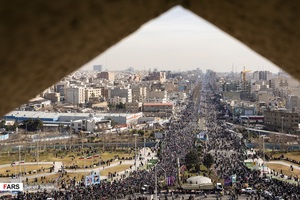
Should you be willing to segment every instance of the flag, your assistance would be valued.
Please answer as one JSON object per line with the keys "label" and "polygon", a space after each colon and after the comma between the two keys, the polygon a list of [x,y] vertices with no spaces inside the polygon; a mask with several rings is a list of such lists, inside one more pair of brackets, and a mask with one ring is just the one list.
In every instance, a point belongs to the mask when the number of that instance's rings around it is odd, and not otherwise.
{"label": "flag", "polygon": [[261,172],[264,173],[268,173],[268,167],[266,166],[262,166],[261,168]]}
{"label": "flag", "polygon": [[91,156],[87,156],[86,159],[91,159],[93,157]]}
{"label": "flag", "polygon": [[99,157],[99,154],[95,154],[95,155],[92,156],[94,157]]}

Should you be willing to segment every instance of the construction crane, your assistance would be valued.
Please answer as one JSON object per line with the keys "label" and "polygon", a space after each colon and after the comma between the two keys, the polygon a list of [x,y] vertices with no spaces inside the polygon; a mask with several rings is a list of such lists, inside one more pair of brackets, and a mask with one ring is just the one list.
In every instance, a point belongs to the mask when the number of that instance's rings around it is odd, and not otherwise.
{"label": "construction crane", "polygon": [[251,72],[251,70],[245,70],[245,65],[242,72],[241,72],[243,84],[243,88],[245,92],[246,77],[246,73]]}

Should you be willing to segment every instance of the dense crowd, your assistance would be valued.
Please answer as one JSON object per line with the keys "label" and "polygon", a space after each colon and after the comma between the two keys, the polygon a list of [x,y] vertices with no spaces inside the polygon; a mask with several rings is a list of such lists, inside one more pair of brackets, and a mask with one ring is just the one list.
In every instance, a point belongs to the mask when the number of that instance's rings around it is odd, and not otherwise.
{"label": "dense crowd", "polygon": [[[147,185],[148,192],[154,194],[155,192],[155,167],[147,170],[140,170],[132,172],[128,177],[123,177],[118,180],[117,179],[112,182],[103,181],[99,184],[89,186],[85,186],[83,181],[81,184],[70,183],[64,186],[66,189],[58,191],[53,191],[49,192],[47,191],[31,193],[25,192],[19,195],[17,199],[26,199],[30,200],[51,198],[68,200],[87,199],[93,200],[94,199],[112,199],[121,198],[134,199],[136,198],[135,194],[141,192],[142,186]],[[194,131],[197,127],[197,114],[195,111],[195,105],[191,98],[183,107],[184,107],[177,118],[171,118],[166,126],[165,137],[161,140],[161,144],[157,147],[156,151],[160,152],[159,155],[159,161],[156,165],[156,169],[157,177],[172,178],[168,185],[175,185],[176,181],[178,177],[177,173],[178,165],[177,160],[182,160],[189,150],[194,147],[195,133]],[[163,189],[160,183],[157,187],[158,192]]]}
{"label": "dense crowd", "polygon": [[[18,199],[26,199],[30,200],[52,198],[56,199],[77,200],[87,199],[91,200],[96,199],[114,199],[118,198],[135,199],[135,194],[141,191],[142,186],[147,185],[149,193],[154,193],[156,186],[156,172],[158,177],[163,177],[171,180],[167,185],[176,185],[176,181],[179,177],[177,171],[180,164],[178,163],[183,161],[185,156],[191,149],[195,148],[195,135],[198,125],[198,117],[205,117],[208,139],[204,148],[205,153],[210,152],[214,157],[214,170],[220,178],[226,179],[236,174],[237,183],[235,183],[236,190],[232,191],[234,198],[240,193],[241,189],[246,183],[259,191],[263,191],[268,190],[272,195],[271,200],[277,196],[283,196],[292,199],[298,199],[297,194],[300,194],[299,187],[295,185],[274,179],[270,179],[266,181],[259,171],[251,170],[245,166],[243,161],[248,158],[245,152],[246,148],[243,139],[233,132],[228,131],[224,120],[218,119],[218,115],[223,111],[220,105],[220,97],[215,93],[216,89],[214,77],[213,73],[208,73],[203,81],[202,85],[201,96],[195,101],[191,97],[182,107],[184,108],[178,115],[171,118],[165,129],[164,138],[156,149],[159,153],[159,161],[155,168],[144,170],[133,171],[128,177],[123,177],[112,182],[101,181],[101,183],[89,186],[85,186],[83,182],[78,185],[74,184],[68,185],[67,190],[31,193],[24,193],[19,195]],[[157,190],[163,189],[159,184]]]}
{"label": "dense crowd", "polygon": [[[279,197],[286,199],[300,199],[300,189],[298,185],[290,183],[289,182],[271,178],[267,178],[260,170],[252,170],[247,167],[243,161],[247,159],[257,159],[256,155],[247,155],[246,150],[246,146],[243,141],[243,139],[236,133],[226,128],[226,121],[217,118],[219,112],[224,112],[219,108],[224,109],[223,107],[220,107],[220,99],[217,94],[212,92],[209,92],[202,94],[203,102],[201,105],[205,113],[207,128],[209,139],[206,146],[206,151],[214,155],[215,161],[214,169],[220,178],[225,179],[235,177],[235,183],[232,183],[235,189],[231,192],[233,197],[237,197],[246,186],[251,187],[256,191],[258,191],[252,194],[260,198],[267,191],[268,196],[264,195],[266,199],[280,199]],[[210,88],[214,88],[214,82],[212,81],[205,86]],[[207,87],[202,89],[207,90]]]}

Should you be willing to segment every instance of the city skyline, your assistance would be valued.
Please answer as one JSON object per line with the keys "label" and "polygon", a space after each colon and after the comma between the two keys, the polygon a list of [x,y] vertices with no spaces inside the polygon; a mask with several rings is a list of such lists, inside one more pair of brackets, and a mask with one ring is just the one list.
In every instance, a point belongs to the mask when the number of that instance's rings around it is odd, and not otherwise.
{"label": "city skyline", "polygon": [[252,71],[263,70],[268,70],[276,74],[280,69],[271,62],[247,47],[247,46],[237,40],[208,22],[189,11],[179,6],[176,6],[157,18],[152,20],[145,24],[138,30],[104,52],[100,55],[84,65],[81,69],[86,69],[91,70],[94,65],[102,65],[104,70],[114,71],[117,70],[123,70],[132,67],[137,70],[146,70],[156,68],[160,70],[182,71],[196,69],[198,67],[204,71],[210,69],[220,72],[232,71],[237,72],[242,71],[244,66]]}

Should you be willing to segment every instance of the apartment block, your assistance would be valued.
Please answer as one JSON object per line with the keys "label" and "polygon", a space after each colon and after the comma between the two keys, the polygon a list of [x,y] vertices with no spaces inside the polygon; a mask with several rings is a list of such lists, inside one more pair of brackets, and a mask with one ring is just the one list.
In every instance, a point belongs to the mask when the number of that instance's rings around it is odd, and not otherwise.
{"label": "apartment block", "polygon": [[127,103],[125,104],[126,108],[126,111],[132,113],[142,112],[141,111],[142,107],[142,103],[140,102],[130,102],[132,103]]}
{"label": "apartment block", "polygon": [[85,88],[81,87],[69,87],[71,88],[66,88],[65,91],[65,102],[73,104],[76,104],[85,103]]}
{"label": "apartment block", "polygon": [[143,113],[144,113],[146,117],[163,117],[161,118],[170,117],[173,113],[174,107],[173,103],[144,103],[143,106]]}
{"label": "apartment block", "polygon": [[126,98],[126,102],[132,102],[132,89],[128,88],[112,88],[114,89],[109,89],[108,92],[108,98],[112,99],[113,98],[116,96],[121,97]]}
{"label": "apartment block", "polygon": [[97,78],[100,79],[105,79],[110,81],[114,81],[115,80],[115,76],[114,73],[110,72],[101,72],[97,74]]}
{"label": "apartment block", "polygon": [[94,97],[101,97],[101,89],[99,88],[86,88],[85,91],[85,101],[88,102],[89,100],[89,98]]}
{"label": "apartment block", "polygon": [[292,112],[288,110],[268,110],[264,112],[264,125],[270,129],[271,130],[283,131],[285,133],[292,133],[299,130],[299,116],[298,112]]}

